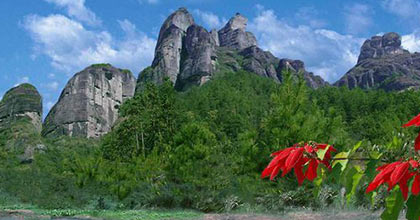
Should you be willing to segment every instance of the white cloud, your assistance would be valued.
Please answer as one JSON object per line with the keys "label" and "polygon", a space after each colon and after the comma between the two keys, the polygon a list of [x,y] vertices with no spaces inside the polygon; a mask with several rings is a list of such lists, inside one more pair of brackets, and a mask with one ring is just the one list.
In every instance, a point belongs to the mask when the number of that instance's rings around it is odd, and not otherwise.
{"label": "white cloud", "polygon": [[198,18],[205,24],[203,25],[210,29],[220,29],[223,25],[227,23],[227,19],[225,18],[220,18],[215,14],[211,12],[202,11],[198,9],[194,9],[193,13],[198,16]]}
{"label": "white cloud", "polygon": [[[313,7],[301,7],[303,8],[299,8],[295,15],[295,19],[299,21],[302,21],[306,23],[310,26],[314,28],[320,28],[326,26],[327,22],[326,22],[323,20],[318,18],[319,14],[318,10],[317,10]],[[261,9],[261,6],[257,6],[260,7]]]}
{"label": "white cloud", "polygon": [[144,33],[137,31],[135,25],[131,23],[127,20],[119,21],[120,26],[125,34],[123,39],[117,40],[107,31],[88,30],[82,24],[63,15],[51,15],[44,17],[36,15],[26,16],[24,23],[24,27],[30,34],[35,43],[35,53],[48,56],[51,60],[51,64],[57,69],[66,71],[71,74],[94,63],[110,63],[118,67],[130,69],[135,74],[145,67],[150,64],[153,58],[156,40],[148,37]]}
{"label": "white cloud", "polygon": [[97,26],[95,25],[100,25],[102,22],[92,11],[85,6],[85,0],[44,0],[47,2],[52,3],[56,5],[61,8],[65,8],[67,10],[67,14],[72,17],[78,20],[79,21],[87,23],[87,24]]}
{"label": "white cloud", "polygon": [[343,35],[333,31],[324,29],[315,29],[309,26],[303,25],[292,27],[284,21],[277,18],[273,10],[267,10],[259,8],[259,13],[255,19],[251,21],[249,26],[251,30],[256,36],[261,47],[271,52],[279,58],[284,58],[299,59],[305,62],[306,68],[330,82],[334,82],[340,78],[343,74],[356,64],[361,45],[364,39],[356,38],[350,35]]}
{"label": "white cloud", "polygon": [[419,10],[420,12],[420,2],[416,0],[383,0],[382,2],[382,6],[391,13],[395,14],[405,19],[407,19],[416,18],[416,23],[420,22],[417,20],[418,19],[420,18]]}
{"label": "white cloud", "polygon": [[345,26],[347,34],[348,33],[355,34],[359,34],[365,32],[368,28],[372,26],[373,22],[371,16],[373,12],[368,6],[364,4],[359,4],[357,3],[345,8],[344,17],[346,22]]}
{"label": "white cloud", "polygon": [[411,52],[420,52],[420,32],[416,31],[415,32],[405,35],[402,36],[402,46],[403,48],[408,50]]}
{"label": "white cloud", "polygon": [[155,4],[159,3],[159,0],[139,0],[137,1],[141,4],[146,3],[151,4]]}

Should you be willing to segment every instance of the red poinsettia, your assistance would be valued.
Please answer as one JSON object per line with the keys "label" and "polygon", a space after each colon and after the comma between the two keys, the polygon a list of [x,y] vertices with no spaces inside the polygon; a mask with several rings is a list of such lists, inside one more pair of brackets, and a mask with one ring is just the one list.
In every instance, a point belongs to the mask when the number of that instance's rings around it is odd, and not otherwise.
{"label": "red poinsettia", "polygon": [[[420,114],[416,116],[415,117],[405,124],[402,126],[405,127],[416,126],[420,126]],[[420,132],[415,140],[415,144],[414,146],[416,151],[419,151],[420,149]]]}
{"label": "red poinsettia", "polygon": [[383,184],[388,184],[388,192],[392,189],[398,184],[401,190],[403,196],[405,200],[407,200],[409,191],[408,186],[408,182],[414,175],[414,181],[412,185],[412,189],[411,190],[412,194],[417,195],[420,193],[420,173],[416,170],[419,166],[418,161],[414,160],[404,161],[406,162],[399,161],[395,162],[378,167],[376,171],[380,171],[379,173],[369,185],[366,190],[366,194],[376,189]]}
{"label": "red poinsettia", "polygon": [[[302,147],[300,144],[296,144],[291,147],[272,153],[271,156],[274,157],[267,167],[266,167],[262,173],[261,178],[264,178],[270,176],[271,181],[277,176],[280,171],[282,171],[281,177],[283,177],[287,174],[293,169],[298,181],[298,184],[301,185],[305,179],[312,181],[317,177],[317,169],[319,164],[323,164],[330,169],[331,152],[337,152],[333,147],[326,144],[309,143],[305,143]],[[323,160],[319,159],[316,153],[321,149],[326,150]],[[305,166],[307,166],[305,173],[303,171]]]}

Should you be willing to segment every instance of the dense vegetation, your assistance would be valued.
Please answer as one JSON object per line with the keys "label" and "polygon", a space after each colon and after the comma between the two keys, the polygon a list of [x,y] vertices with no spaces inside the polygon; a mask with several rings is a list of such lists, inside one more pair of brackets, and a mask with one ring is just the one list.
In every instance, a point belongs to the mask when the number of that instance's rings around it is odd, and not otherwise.
{"label": "dense vegetation", "polygon": [[[320,190],[305,182],[303,187],[297,187],[296,180],[292,176],[272,182],[260,179],[261,172],[270,160],[268,156],[271,152],[291,145],[296,142],[313,140],[332,144],[341,151],[351,149],[358,141],[363,141],[359,151],[382,151],[392,160],[404,153],[405,147],[415,136],[415,129],[407,130],[400,129],[401,125],[420,111],[420,92],[408,91],[397,93],[388,93],[376,90],[366,91],[332,87],[315,90],[309,90],[302,79],[296,79],[289,73],[284,74],[284,82],[280,85],[268,79],[244,72],[226,72],[199,88],[192,88],[185,92],[176,92],[169,81],[161,85],[147,84],[141,93],[121,106],[121,118],[112,131],[100,140],[92,140],[65,138],[53,139],[42,139],[47,149],[37,154],[33,164],[19,164],[17,154],[5,143],[14,138],[10,130],[0,132],[1,155],[0,172],[0,204],[28,203],[44,208],[117,209],[162,208],[185,208],[208,212],[219,212],[237,210],[269,211],[274,212],[283,210],[288,207],[310,207],[343,206],[345,199],[337,180],[332,180]],[[362,189],[346,205],[351,206],[360,206],[373,209],[381,207],[383,195],[376,196],[377,201],[372,205]],[[38,141],[42,138],[31,133],[31,137]]]}

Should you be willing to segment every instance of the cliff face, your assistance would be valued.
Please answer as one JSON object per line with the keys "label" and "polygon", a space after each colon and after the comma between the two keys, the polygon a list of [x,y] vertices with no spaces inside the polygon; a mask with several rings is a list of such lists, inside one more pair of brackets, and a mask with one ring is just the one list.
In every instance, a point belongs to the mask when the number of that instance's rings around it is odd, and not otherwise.
{"label": "cliff face", "polygon": [[33,160],[35,152],[43,150],[45,148],[42,142],[40,134],[42,123],[41,124],[42,116],[42,99],[38,91],[33,85],[25,83],[15,87],[6,92],[0,103],[0,135],[2,138],[0,141],[0,148],[4,148],[11,152],[15,152],[22,163],[28,163]]}
{"label": "cliff face", "polygon": [[[248,19],[238,13],[228,21],[228,22],[220,31],[212,30],[209,32],[204,28],[194,23],[194,20],[189,12],[184,8],[180,8],[166,19],[160,30],[159,38],[156,48],[154,61],[151,66],[142,71],[138,77],[137,90],[141,91],[145,82],[161,83],[164,78],[169,78],[174,84],[177,90],[184,90],[189,87],[195,85],[201,85],[212,78],[212,76],[218,72],[226,70],[238,71],[242,69],[259,75],[263,77],[271,78],[277,82],[281,82],[281,78],[282,64],[279,59],[274,56],[269,52],[263,50],[257,46],[257,42],[255,36],[250,32],[245,31]],[[303,67],[297,70],[303,73],[310,87],[317,88],[322,86],[329,85],[323,79],[306,71]]]}
{"label": "cliff face", "polygon": [[98,138],[110,131],[112,126],[118,118],[118,110],[120,105],[126,100],[134,95],[135,83],[135,79],[129,71],[116,68],[108,64],[97,64],[89,67],[78,73],[73,77],[69,81],[62,92],[58,101],[49,113],[45,120],[42,134],[45,136],[53,136],[64,135],[76,137]]}
{"label": "cliff face", "polygon": [[0,127],[1,127],[10,122],[12,122],[22,118],[28,118],[37,131],[41,132],[42,118],[42,99],[38,91],[33,85],[25,83],[15,87],[6,92],[0,104]]}
{"label": "cliff face", "polygon": [[420,53],[410,53],[406,50],[402,49],[401,44],[401,37],[396,33],[388,33],[382,36],[375,36],[370,39],[365,41],[362,47],[357,64],[344,75],[340,80],[335,83],[336,86],[346,86],[350,88],[359,87],[365,89],[383,89],[387,91],[399,90],[403,90],[412,88],[416,89],[420,87]]}

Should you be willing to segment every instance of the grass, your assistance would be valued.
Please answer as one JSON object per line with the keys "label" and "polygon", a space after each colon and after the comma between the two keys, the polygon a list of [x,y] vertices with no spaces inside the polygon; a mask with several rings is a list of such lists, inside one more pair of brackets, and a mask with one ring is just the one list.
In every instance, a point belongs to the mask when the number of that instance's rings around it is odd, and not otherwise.
{"label": "grass", "polygon": [[152,210],[154,209],[146,210],[89,210],[67,209],[54,209],[50,210],[44,209],[40,209],[34,206],[28,205],[13,205],[9,206],[0,206],[0,212],[4,210],[29,210],[33,212],[35,216],[28,216],[29,218],[39,216],[64,217],[78,217],[76,216],[103,218],[103,219],[128,220],[139,220],[146,219],[150,220],[167,219],[196,219],[201,217],[203,214],[195,211],[185,210]]}

